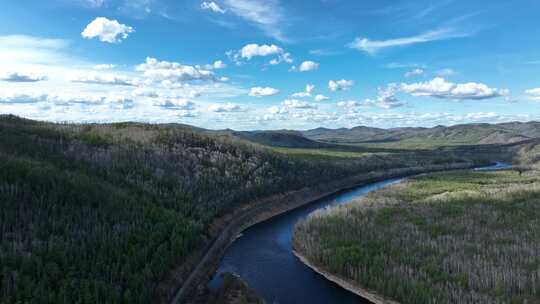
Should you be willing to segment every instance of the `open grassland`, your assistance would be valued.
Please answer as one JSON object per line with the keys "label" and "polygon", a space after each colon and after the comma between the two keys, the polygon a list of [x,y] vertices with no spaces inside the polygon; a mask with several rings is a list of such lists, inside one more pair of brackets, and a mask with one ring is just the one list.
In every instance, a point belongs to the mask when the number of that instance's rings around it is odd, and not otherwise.
{"label": "open grassland", "polygon": [[359,147],[356,152],[354,149],[336,148],[326,148],[322,149],[306,148],[290,148],[272,147],[271,149],[276,152],[290,155],[309,156],[315,155],[316,156],[327,156],[345,158],[354,158],[366,156],[370,155],[370,152],[362,151]]}
{"label": "open grassland", "polygon": [[317,213],[298,225],[294,235],[294,245],[297,251],[321,268],[375,292],[403,303],[538,303],[540,299],[540,171],[530,170],[522,173],[512,170],[493,172],[481,172],[465,171],[425,175],[374,193],[349,205]]}
{"label": "open grassland", "polygon": [[271,148],[183,125],[154,125],[131,123],[109,124],[52,124],[21,119],[13,116],[0,116],[0,303],[135,303],[166,302],[183,283],[201,255],[226,224],[227,218],[258,203],[265,203],[267,197],[308,188],[315,191],[331,183],[374,171],[380,172],[400,168],[428,168],[433,165],[459,164],[465,165],[481,161],[482,157],[470,158],[460,154],[420,152],[365,155],[361,157],[339,157],[323,152],[306,156],[293,153],[275,153]]}

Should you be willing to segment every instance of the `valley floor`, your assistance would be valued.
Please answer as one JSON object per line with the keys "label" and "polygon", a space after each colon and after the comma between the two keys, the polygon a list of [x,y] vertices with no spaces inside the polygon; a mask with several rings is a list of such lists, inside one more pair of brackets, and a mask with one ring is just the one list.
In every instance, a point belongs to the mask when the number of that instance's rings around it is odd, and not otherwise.
{"label": "valley floor", "polygon": [[374,193],[354,203],[327,211],[317,213],[298,225],[294,237],[294,243],[297,251],[319,269],[402,303],[537,303],[540,298],[540,172],[532,169],[525,172],[510,170],[491,172],[479,172],[465,171],[433,174],[416,177],[404,183]]}

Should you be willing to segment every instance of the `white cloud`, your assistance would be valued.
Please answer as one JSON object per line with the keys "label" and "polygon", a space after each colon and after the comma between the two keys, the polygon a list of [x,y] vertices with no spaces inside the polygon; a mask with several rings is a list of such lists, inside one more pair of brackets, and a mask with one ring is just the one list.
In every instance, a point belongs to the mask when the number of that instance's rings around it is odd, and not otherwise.
{"label": "white cloud", "polygon": [[0,81],[15,82],[33,82],[44,81],[48,79],[48,77],[46,76],[30,72],[16,72],[8,71],[6,72],[0,72]]}
{"label": "white cloud", "polygon": [[337,106],[346,108],[350,108],[357,107],[362,105],[362,102],[353,100],[350,100],[346,101],[341,101],[337,103]]}
{"label": "white cloud", "polygon": [[314,109],[318,107],[315,105],[310,104],[306,102],[295,99],[288,99],[283,101],[282,105],[287,108],[302,109]]}
{"label": "white cloud", "polygon": [[47,100],[48,95],[40,92],[29,92],[21,93],[23,92],[0,91],[0,103],[9,104],[32,103],[42,102]]}
{"label": "white cloud", "polygon": [[162,108],[170,109],[183,110],[190,110],[194,109],[195,104],[191,101],[187,99],[179,98],[158,98],[154,100],[153,104]]}
{"label": "white cloud", "polygon": [[305,72],[317,70],[319,68],[320,64],[312,61],[305,61],[301,63],[298,68],[300,72]]}
{"label": "white cloud", "polygon": [[213,2],[214,1],[208,2],[205,1],[201,3],[201,9],[206,10],[210,10],[216,13],[220,13],[223,14],[227,11],[226,10],[220,7],[217,3]]}
{"label": "white cloud", "polygon": [[337,106],[346,108],[367,107],[377,107],[387,109],[395,108],[400,107],[404,105],[395,95],[399,87],[397,84],[391,84],[384,88],[379,88],[377,97],[374,99],[365,99],[362,101],[351,100],[338,102]]}
{"label": "white cloud", "polygon": [[227,66],[223,61],[219,60],[218,60],[211,64],[204,65],[204,69],[208,70],[212,70],[223,69],[227,67]]}
{"label": "white cloud", "polygon": [[304,92],[300,92],[292,94],[291,97],[298,98],[310,97],[312,94],[314,90],[315,86],[310,84],[307,84]]}
{"label": "white cloud", "polygon": [[192,99],[197,98],[201,96],[201,93],[195,90],[192,90],[188,92],[187,96]]}
{"label": "white cloud", "polygon": [[93,69],[100,70],[104,70],[113,69],[117,66],[114,64],[98,64],[93,66]]}
{"label": "white cloud", "polygon": [[148,57],[145,63],[141,64],[136,67],[136,70],[142,72],[144,76],[154,80],[162,81],[179,82],[179,83],[191,81],[214,81],[215,77],[213,72],[207,70],[199,69],[196,67],[187,65],[183,65],[177,62],[159,61],[154,58]]}
{"label": "white cloud", "polygon": [[293,61],[291,54],[287,52],[279,46],[273,44],[269,45],[263,44],[262,45],[256,44],[247,44],[238,51],[229,51],[225,53],[230,59],[238,64],[242,64],[242,59],[249,60],[255,57],[260,57],[275,56],[275,58],[269,61],[269,64],[274,65],[284,62],[288,63],[292,63]]}
{"label": "white cloud", "polygon": [[342,79],[343,80],[330,80],[329,83],[329,88],[330,90],[336,92],[334,91],[349,90],[354,84],[354,82],[355,81]]}
{"label": "white cloud", "polygon": [[240,54],[242,58],[246,58],[249,60],[257,56],[265,56],[281,54],[284,52],[283,49],[275,45],[263,45],[253,44],[249,44],[245,46],[240,50]]}
{"label": "white cloud", "polygon": [[363,104],[367,106],[373,106],[388,109],[400,107],[405,104],[402,102],[395,96],[396,92],[399,88],[397,84],[391,84],[384,88],[379,88],[377,97],[373,100],[369,99],[364,100]]}
{"label": "white cloud", "polygon": [[271,96],[279,94],[280,91],[274,88],[268,87],[254,87],[250,89],[249,96],[256,97],[262,97]]}
{"label": "white cloud", "polygon": [[268,112],[275,115],[276,114],[284,114],[288,113],[287,109],[285,108],[274,105],[268,108],[267,109]]}
{"label": "white cloud", "polygon": [[159,97],[159,93],[154,89],[152,88],[138,88],[132,91],[132,95],[136,97],[144,97],[155,98]]}
{"label": "white cloud", "polygon": [[209,111],[214,112],[221,113],[236,112],[240,112],[245,110],[239,105],[230,103],[225,103],[227,104],[211,104],[208,108]]}
{"label": "white cloud", "polygon": [[417,68],[415,69],[414,69],[405,73],[405,78],[406,76],[408,78],[422,75],[426,72],[423,69]]}
{"label": "white cloud", "polygon": [[367,38],[356,38],[353,42],[349,44],[349,47],[372,54],[374,54],[381,50],[402,46],[424,43],[434,41],[445,40],[455,38],[469,37],[471,33],[457,31],[452,28],[443,28],[431,31],[430,31],[414,36],[393,39],[385,40],[371,40]]}
{"label": "white cloud", "polygon": [[82,73],[74,75],[70,78],[71,82],[79,83],[94,84],[110,85],[129,86],[135,86],[137,81],[137,80],[131,78],[123,75],[107,74],[98,73],[94,72],[88,73]]}
{"label": "white cloud", "polygon": [[470,120],[478,120],[491,119],[495,119],[499,118],[499,115],[497,113],[493,112],[475,112],[471,113],[468,113],[465,115],[465,119]]}
{"label": "white cloud", "polygon": [[134,107],[134,100],[130,97],[122,95],[118,95],[112,94],[105,99],[105,102],[109,104],[114,108],[119,109],[129,109]]}
{"label": "white cloud", "polygon": [[282,63],[282,62],[291,63],[294,61],[290,53],[283,53],[278,56],[278,57],[271,60],[269,62],[270,65],[276,65]]}
{"label": "white cloud", "polygon": [[427,96],[445,99],[466,100],[466,99],[473,100],[477,100],[493,98],[503,96],[507,96],[510,91],[491,88],[484,84],[472,82],[460,84],[457,84],[446,81],[444,78],[438,77],[428,82],[415,83],[411,84],[401,84],[400,89],[402,91],[410,94],[414,96]]}
{"label": "white cloud", "polygon": [[531,97],[531,98],[536,100],[540,100],[540,88],[536,88],[534,89],[526,90],[526,92],[525,93]]}
{"label": "white cloud", "polygon": [[315,99],[316,102],[321,102],[327,100],[331,99],[330,98],[321,94],[317,94],[319,95],[316,95],[314,99]]}
{"label": "white cloud", "polygon": [[85,39],[99,38],[100,41],[110,43],[118,43],[127,38],[129,34],[135,31],[132,27],[120,23],[116,20],[110,20],[104,17],[98,17],[90,23],[89,23],[81,34]]}
{"label": "white cloud", "polygon": [[53,93],[48,95],[47,100],[48,101],[58,105],[71,105],[75,104],[90,105],[100,105],[104,103],[107,99],[106,95],[88,93],[86,92],[61,92],[59,93]]}
{"label": "white cloud", "polygon": [[227,9],[232,13],[248,21],[252,22],[264,31],[268,35],[280,41],[285,41],[286,37],[283,33],[282,28],[286,22],[283,16],[283,11],[278,0],[224,0],[224,3]]}

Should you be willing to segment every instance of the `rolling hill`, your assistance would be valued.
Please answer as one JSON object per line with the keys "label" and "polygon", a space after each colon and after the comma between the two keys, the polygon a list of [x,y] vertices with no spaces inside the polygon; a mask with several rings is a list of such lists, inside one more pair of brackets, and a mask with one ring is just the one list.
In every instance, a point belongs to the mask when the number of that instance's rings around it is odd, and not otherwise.
{"label": "rolling hill", "polygon": [[333,129],[319,128],[302,132],[303,135],[312,140],[330,143],[336,143],[372,146],[377,145],[383,147],[398,147],[405,148],[409,147],[422,148],[451,145],[492,144],[511,143],[540,137],[540,122],[529,122],[525,123],[517,122],[509,122],[511,123],[493,124],[475,124],[457,125],[448,127],[442,126],[438,126],[431,128],[403,128],[383,129],[366,127],[362,126],[349,129]]}

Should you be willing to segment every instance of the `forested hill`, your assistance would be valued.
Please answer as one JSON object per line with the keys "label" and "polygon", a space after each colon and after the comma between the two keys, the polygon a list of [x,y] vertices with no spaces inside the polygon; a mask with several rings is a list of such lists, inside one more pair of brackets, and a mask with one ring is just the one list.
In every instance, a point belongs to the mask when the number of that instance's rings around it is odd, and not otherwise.
{"label": "forested hill", "polygon": [[[260,145],[253,145],[226,135],[220,135],[183,125],[152,125],[132,123],[79,125],[37,122],[12,116],[0,116],[0,302],[6,303],[39,301],[43,303],[144,303],[165,301],[171,294],[171,290],[157,288],[167,278],[171,270],[185,264],[187,257],[205,248],[214,236],[209,229],[215,219],[261,198],[307,187],[312,188],[368,171],[465,161],[460,155],[421,152],[372,154],[359,154],[355,157],[336,157],[330,149],[323,155],[300,155],[275,152]],[[178,284],[183,283],[181,276],[175,278]]]}
{"label": "forested hill", "polygon": [[470,124],[450,126],[438,126],[431,128],[402,128],[384,129],[361,126],[349,129],[344,128],[338,129],[330,129],[322,128],[314,129],[302,132],[303,135],[313,140],[332,143],[340,143],[372,145],[377,145],[387,147],[426,147],[450,145],[493,144],[498,144],[514,142],[540,137],[540,122],[509,122],[511,123],[491,124]]}

